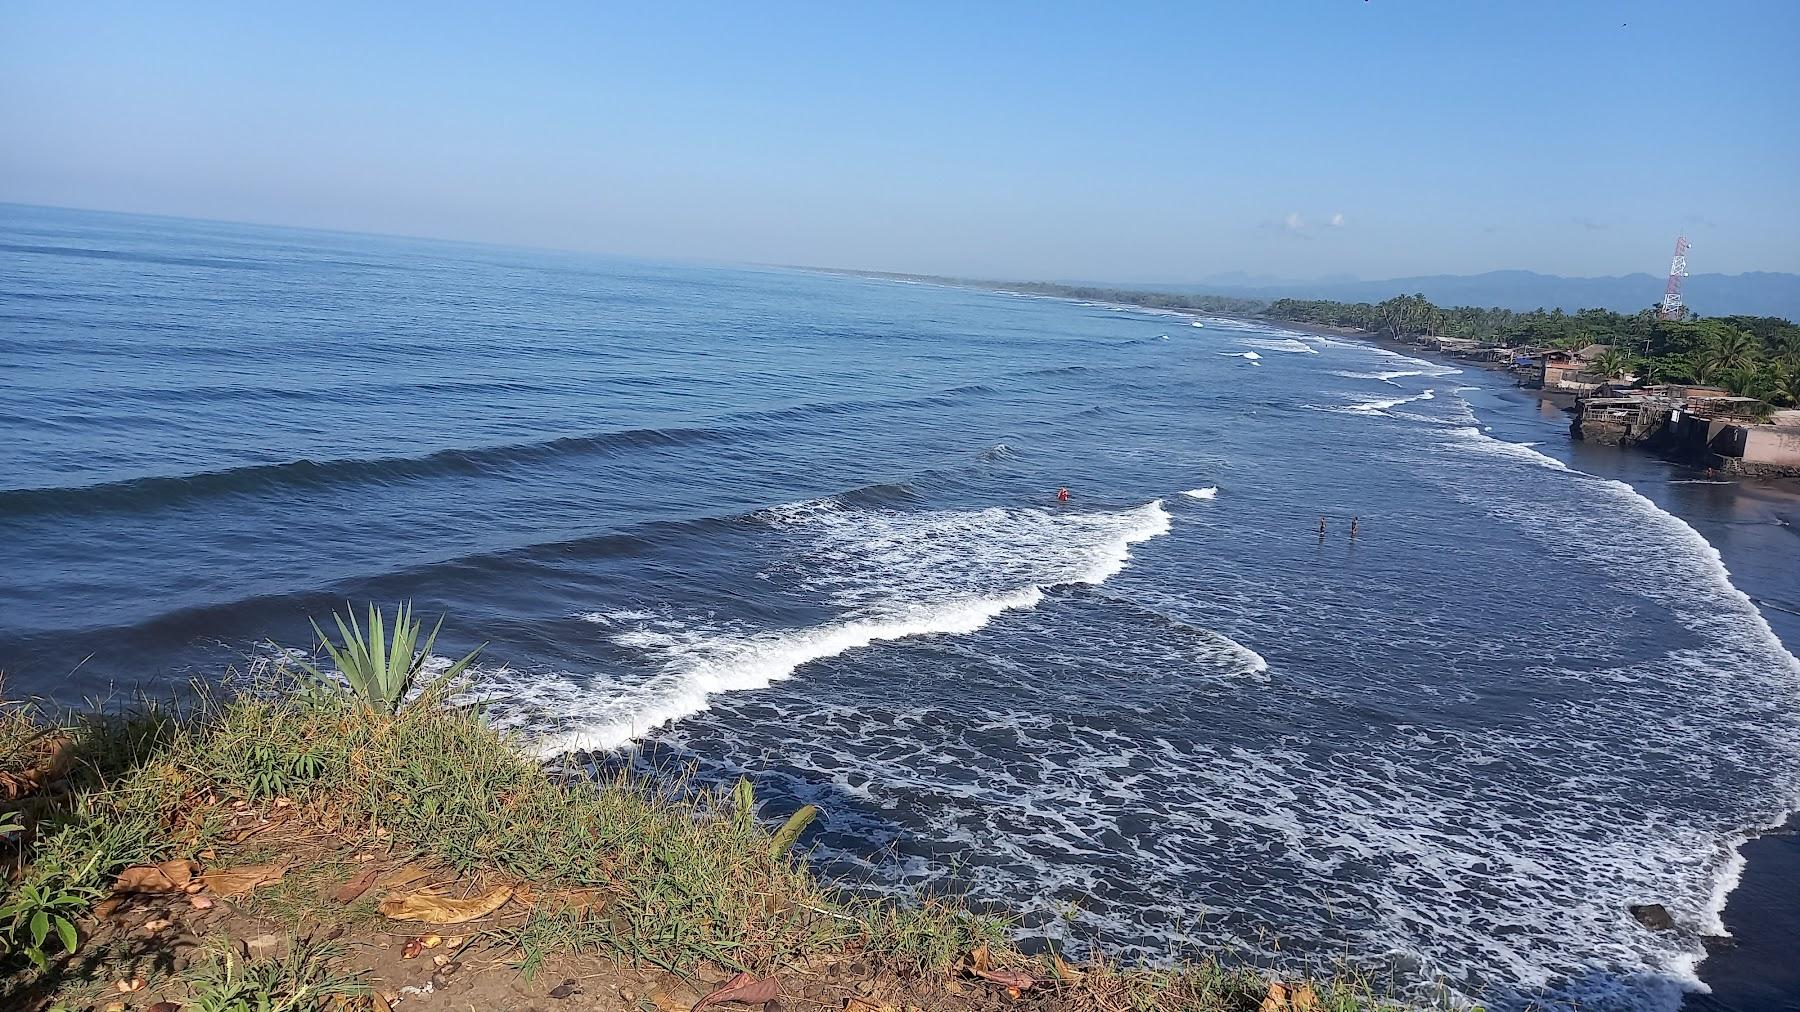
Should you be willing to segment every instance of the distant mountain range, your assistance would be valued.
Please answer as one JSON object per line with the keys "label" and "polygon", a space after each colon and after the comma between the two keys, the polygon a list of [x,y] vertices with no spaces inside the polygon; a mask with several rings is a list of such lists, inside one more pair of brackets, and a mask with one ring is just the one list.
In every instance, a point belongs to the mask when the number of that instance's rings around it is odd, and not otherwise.
{"label": "distant mountain range", "polygon": [[[1422,294],[1436,305],[1498,307],[1515,310],[1603,308],[1630,314],[1660,301],[1667,279],[1642,273],[1613,277],[1566,277],[1521,270],[1502,270],[1473,275],[1440,275],[1364,281],[1338,277],[1300,283],[1227,274],[1199,284],[1111,285],[1161,291],[1239,296],[1265,299],[1296,298],[1375,303],[1399,294]],[[1696,312],[1708,316],[1739,315],[1777,316],[1800,321],[1800,273],[1753,272],[1735,275],[1697,274],[1688,277],[1683,289],[1684,301]]]}

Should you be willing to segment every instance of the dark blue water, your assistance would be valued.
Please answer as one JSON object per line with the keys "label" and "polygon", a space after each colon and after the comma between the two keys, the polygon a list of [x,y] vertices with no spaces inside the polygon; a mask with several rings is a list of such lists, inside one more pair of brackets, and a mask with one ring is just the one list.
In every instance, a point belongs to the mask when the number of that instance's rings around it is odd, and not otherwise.
{"label": "dark blue water", "polygon": [[[1027,932],[1161,959],[1201,944],[1395,968],[1419,988],[1516,1008],[1538,993],[1619,1009],[1673,1004],[1738,873],[1737,843],[1800,803],[1800,667],[1722,565],[1710,537],[1779,623],[1800,606],[1792,505],[1609,451],[1572,454],[1559,417],[1539,413],[1501,378],[1277,328],[952,289],[783,271],[663,265],[530,251],[0,206],[0,659],[11,689],[69,700],[256,666],[308,641],[306,618],[370,598],[446,613],[445,653],[488,641],[476,691],[543,750],[634,748],[644,763],[686,761],[721,779],[749,771],[775,809],[816,799],[831,817],[814,842],[821,868],[868,889],[954,884],[1025,915]],[[1664,902],[1683,927],[1652,935],[1625,908]]]}

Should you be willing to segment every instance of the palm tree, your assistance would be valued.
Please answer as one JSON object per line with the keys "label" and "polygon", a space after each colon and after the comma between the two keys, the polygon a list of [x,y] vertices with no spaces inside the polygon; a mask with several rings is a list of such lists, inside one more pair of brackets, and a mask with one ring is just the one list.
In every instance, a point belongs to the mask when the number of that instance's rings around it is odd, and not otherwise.
{"label": "palm tree", "polygon": [[1758,342],[1748,334],[1733,328],[1710,333],[1700,353],[1698,364],[1710,374],[1739,373],[1754,368],[1760,356]]}
{"label": "palm tree", "polygon": [[1630,372],[1634,364],[1630,356],[1616,348],[1609,347],[1606,351],[1596,358],[1592,364],[1593,371],[1604,378],[1610,379],[1620,377]]}

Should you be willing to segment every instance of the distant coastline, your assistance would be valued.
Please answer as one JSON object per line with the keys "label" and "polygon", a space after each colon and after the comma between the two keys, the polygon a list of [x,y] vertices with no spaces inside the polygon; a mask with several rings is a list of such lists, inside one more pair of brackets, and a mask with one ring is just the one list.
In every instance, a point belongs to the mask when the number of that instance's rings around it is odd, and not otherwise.
{"label": "distant coastline", "polygon": [[1521,386],[1536,388],[1544,400],[1577,414],[1570,428],[1577,439],[1644,448],[1681,462],[1751,478],[1800,478],[1800,325],[1779,317],[1743,316],[1699,317],[1684,309],[1670,316],[1649,307],[1631,315],[1600,309],[1517,312],[1498,308],[1436,306],[1421,295],[1397,295],[1378,303],[1288,299],[1271,302],[1240,297],[1039,282],[996,281],[820,268],[797,269],[912,284],[927,284],[1278,325],[1309,332],[1355,337],[1411,353],[1438,352],[1456,360],[1515,375]]}

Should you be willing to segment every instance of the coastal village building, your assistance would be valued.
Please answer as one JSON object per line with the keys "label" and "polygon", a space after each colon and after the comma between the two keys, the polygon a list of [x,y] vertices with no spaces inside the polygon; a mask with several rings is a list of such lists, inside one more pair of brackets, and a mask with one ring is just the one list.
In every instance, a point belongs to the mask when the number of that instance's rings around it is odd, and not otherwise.
{"label": "coastal village building", "polygon": [[1458,358],[1491,362],[1507,367],[1520,384],[1578,396],[1570,430],[1575,439],[1618,445],[1638,445],[1693,464],[1749,476],[1800,476],[1800,410],[1777,411],[1758,399],[1733,395],[1728,389],[1700,384],[1637,385],[1637,376],[1611,377],[1599,375],[1594,364],[1610,350],[1607,345],[1591,344],[1576,350],[1530,346],[1508,347],[1488,346],[1466,339],[1419,335],[1408,342]]}

